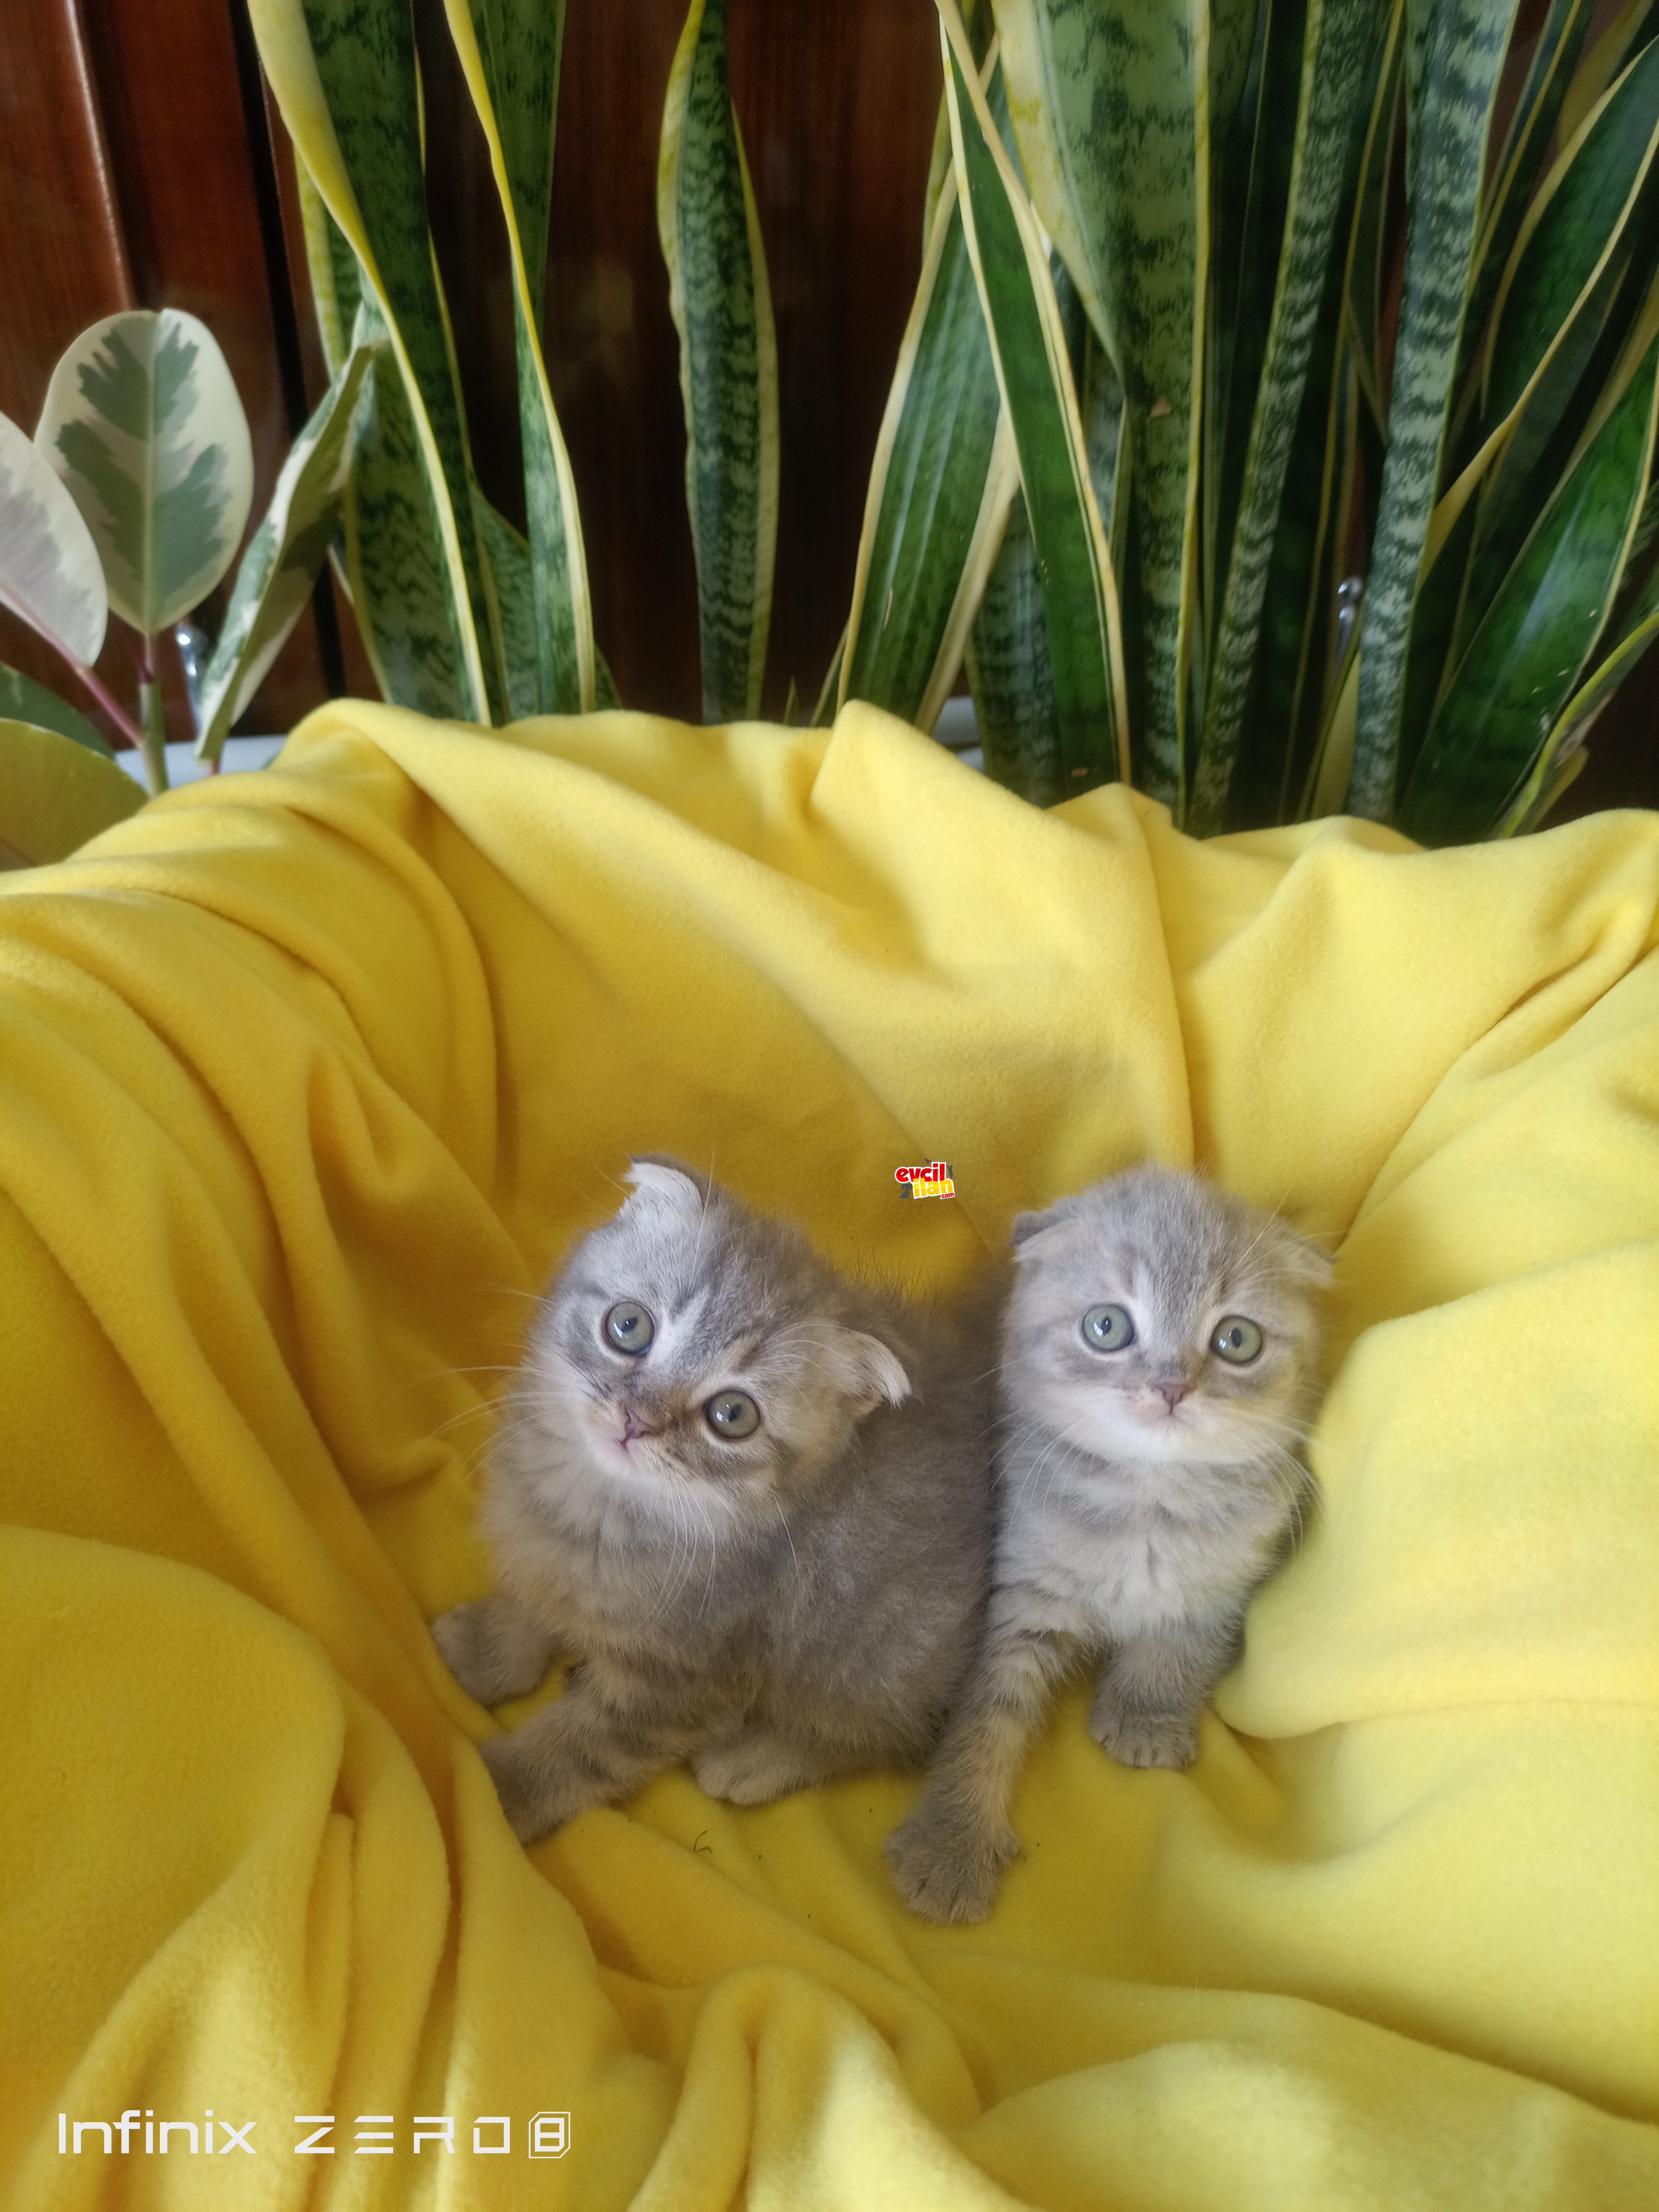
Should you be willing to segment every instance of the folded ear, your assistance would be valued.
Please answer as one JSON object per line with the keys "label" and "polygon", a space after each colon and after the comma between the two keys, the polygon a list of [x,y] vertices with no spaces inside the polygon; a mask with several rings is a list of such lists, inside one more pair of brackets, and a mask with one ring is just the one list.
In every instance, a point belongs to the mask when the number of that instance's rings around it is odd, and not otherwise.
{"label": "folded ear", "polygon": [[702,1213],[709,1188],[707,1180],[666,1155],[641,1155],[631,1158],[627,1177],[640,1197],[696,1215]]}
{"label": "folded ear", "polygon": [[1026,1256],[1021,1248],[1059,1225],[1062,1218],[1073,1210],[1073,1200],[1063,1197],[1044,1210],[1024,1212],[1015,1216],[1010,1230],[1010,1240],[1014,1248],[1017,1260]]}
{"label": "folded ear", "polygon": [[848,1395],[854,1401],[861,1417],[884,1401],[896,1407],[912,1395],[912,1385],[904,1366],[888,1346],[871,1334],[836,1326],[830,1331],[824,1346],[825,1363]]}
{"label": "folded ear", "polygon": [[1322,1288],[1328,1285],[1334,1272],[1334,1257],[1310,1239],[1288,1231],[1285,1239],[1290,1271],[1295,1279],[1310,1288]]}

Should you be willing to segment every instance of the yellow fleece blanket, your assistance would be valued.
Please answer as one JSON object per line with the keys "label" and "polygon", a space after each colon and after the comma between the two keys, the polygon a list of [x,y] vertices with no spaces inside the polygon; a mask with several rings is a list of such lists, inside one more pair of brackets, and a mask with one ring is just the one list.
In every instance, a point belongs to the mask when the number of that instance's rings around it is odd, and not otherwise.
{"label": "yellow fleece blanket", "polygon": [[[313,714],[269,772],[192,787],[0,893],[0,1451],[4,1479],[0,1931],[0,2198],[18,2206],[604,2208],[799,2212],[1036,2206],[1075,2212],[1613,2212],[1659,2203],[1659,819],[1614,814],[1506,846],[1431,854],[1352,822],[1197,845],[1121,788],[1037,814],[877,712],[850,708],[831,733],[695,730],[623,714],[485,735],[350,702]],[[1085,1737],[1082,1689],[1056,1710],[1016,1802],[1026,1851],[985,1928],[941,1931],[906,1917],[878,1856],[916,1784],[881,1773],[744,1813],[705,1801],[682,1771],[522,1852],[472,1747],[497,1724],[447,1679],[425,1624],[489,1583],[473,1516],[491,1411],[537,1292],[576,1234],[615,1208],[627,1153],[671,1149],[805,1225],[833,1259],[946,1288],[1005,1238],[1011,1215],[1148,1155],[1198,1164],[1340,1248],[1338,1366],[1314,1447],[1324,1506],[1301,1556],[1262,1595],[1189,1773],[1118,1770]],[[948,1161],[954,1198],[909,1200],[895,1169]]]}

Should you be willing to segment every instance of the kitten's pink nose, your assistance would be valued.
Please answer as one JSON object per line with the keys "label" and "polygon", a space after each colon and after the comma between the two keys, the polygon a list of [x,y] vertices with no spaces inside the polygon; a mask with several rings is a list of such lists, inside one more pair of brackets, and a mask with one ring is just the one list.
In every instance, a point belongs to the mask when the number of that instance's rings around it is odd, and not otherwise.
{"label": "kitten's pink nose", "polygon": [[1165,1402],[1170,1414],[1174,1413],[1180,1402],[1189,1394],[1191,1386],[1187,1382],[1158,1382],[1153,1386]]}
{"label": "kitten's pink nose", "polygon": [[632,1408],[624,1408],[624,1426],[619,1441],[625,1445],[637,1437],[655,1436],[660,1432],[658,1429],[641,1421]]}

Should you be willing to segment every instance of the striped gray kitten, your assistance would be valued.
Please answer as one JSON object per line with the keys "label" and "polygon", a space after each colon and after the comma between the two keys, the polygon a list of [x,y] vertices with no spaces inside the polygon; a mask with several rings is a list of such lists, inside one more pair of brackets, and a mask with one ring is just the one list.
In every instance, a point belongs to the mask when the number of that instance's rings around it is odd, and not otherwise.
{"label": "striped gray kitten", "polygon": [[687,1759],[705,1791],[737,1804],[756,1804],[854,1769],[925,1760],[973,1651],[990,1569],[992,1386],[983,1354],[931,1315],[836,1275],[793,1228],[750,1213],[730,1193],[666,1159],[641,1158],[630,1170],[634,1192],[616,1216],[582,1240],[538,1308],[493,1456],[483,1516],[499,1575],[495,1594],[441,1615],[432,1632],[461,1686],[489,1705],[535,1688],[555,1655],[580,1656],[561,1697],[482,1750],[515,1832],[529,1841],[588,1808],[619,1801],[659,1769]]}
{"label": "striped gray kitten", "polygon": [[1090,1732],[1111,1757],[1127,1765],[1185,1767],[1196,1755],[1201,1706],[1237,1654],[1249,1600],[1293,1541],[1313,1485],[1295,1455],[1316,1402],[1320,1334],[1318,1294],[1331,1273],[1328,1257],[1281,1223],[1189,1175],[1144,1166],[1014,1221],[1017,1279],[1004,1317],[1000,1407],[999,1534],[991,1598],[975,1668],[914,1813],[885,1846],[897,1887],[915,1911],[939,1921],[982,1919],[1019,1844],[1007,1813],[1027,1742],[1057,1678],[1082,1664],[1100,1668]]}

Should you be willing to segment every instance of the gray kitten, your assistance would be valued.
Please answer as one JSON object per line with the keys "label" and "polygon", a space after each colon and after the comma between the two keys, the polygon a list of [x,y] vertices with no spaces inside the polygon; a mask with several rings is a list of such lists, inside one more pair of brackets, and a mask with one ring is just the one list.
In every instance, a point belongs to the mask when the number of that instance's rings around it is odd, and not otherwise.
{"label": "gray kitten", "polygon": [[1313,1486],[1293,1455],[1314,1407],[1320,1332],[1317,1293],[1329,1279],[1330,1260],[1276,1219],[1185,1174],[1145,1166],[1014,1221],[1017,1279],[1004,1318],[1001,1358],[999,1536],[994,1584],[975,1668],[914,1813],[885,1846],[898,1889],[915,1911],[939,1921],[981,1919],[994,1905],[1002,1870],[1020,1848],[1007,1813],[1026,1743],[1056,1678],[1080,1663],[1103,1664],[1090,1732],[1111,1757],[1127,1765],[1184,1767],[1195,1757],[1201,1706],[1237,1654],[1248,1601],[1292,1542]]}
{"label": "gray kitten", "polygon": [[940,1320],[836,1275],[791,1227],[752,1215],[727,1192],[667,1160],[633,1163],[634,1195],[578,1246],[538,1309],[493,1459],[483,1516],[499,1571],[497,1592],[434,1621],[434,1638],[462,1686],[490,1705],[536,1687],[555,1653],[581,1656],[562,1695],[516,1729],[481,1747],[514,1832],[529,1841],[588,1808],[618,1801],[663,1767],[686,1759],[708,1795],[755,1805],[853,1769],[925,1760],[973,1653],[988,1579],[991,1541],[991,1378]]}

